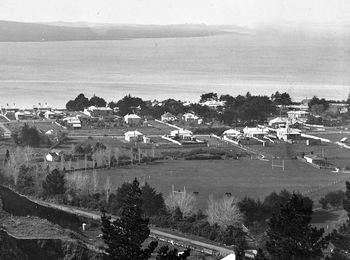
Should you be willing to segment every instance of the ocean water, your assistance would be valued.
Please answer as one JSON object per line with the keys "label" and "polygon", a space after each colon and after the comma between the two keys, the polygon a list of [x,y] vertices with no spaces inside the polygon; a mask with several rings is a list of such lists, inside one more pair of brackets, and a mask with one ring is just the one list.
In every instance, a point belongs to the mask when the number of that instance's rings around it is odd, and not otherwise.
{"label": "ocean water", "polygon": [[349,38],[312,36],[299,35],[295,36],[256,34],[230,34],[206,37],[155,39],[139,39],[115,41],[34,42],[24,42],[0,43],[0,106],[15,104],[20,107],[30,107],[39,103],[57,107],[64,107],[66,102],[80,93],[85,93],[88,97],[94,94],[104,97],[107,101],[118,100],[128,93],[146,99],[159,99],[172,98],[193,101],[198,101],[200,94],[210,91],[233,95],[244,94],[248,91],[254,94],[270,95],[276,91],[288,91],[295,100],[315,96],[337,99],[346,99],[350,91],[350,49]]}

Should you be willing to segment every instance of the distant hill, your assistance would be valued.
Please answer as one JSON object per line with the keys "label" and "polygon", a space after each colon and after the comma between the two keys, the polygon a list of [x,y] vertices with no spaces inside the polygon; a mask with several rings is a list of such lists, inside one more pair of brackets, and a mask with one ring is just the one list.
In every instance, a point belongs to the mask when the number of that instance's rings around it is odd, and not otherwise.
{"label": "distant hill", "polygon": [[193,25],[189,24],[179,25],[124,25],[104,24],[98,25],[81,22],[82,23],[70,23],[60,22],[48,24],[36,23],[27,23],[4,21],[0,21],[0,42],[7,42],[38,41],[59,41],[92,40],[115,40],[141,38],[156,38],[179,37],[194,37],[216,35],[218,34],[233,33],[220,28],[203,25]]}

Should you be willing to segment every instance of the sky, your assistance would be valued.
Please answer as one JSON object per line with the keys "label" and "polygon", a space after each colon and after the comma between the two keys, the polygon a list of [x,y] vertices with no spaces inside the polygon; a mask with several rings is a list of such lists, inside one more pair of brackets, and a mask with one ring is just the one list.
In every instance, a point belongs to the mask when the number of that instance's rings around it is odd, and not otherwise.
{"label": "sky", "polygon": [[350,0],[344,0],[229,0],[0,0],[0,20],[31,22],[54,22],[58,21],[73,22],[82,21],[96,23],[145,24],[182,24],[186,23],[216,25],[221,24],[254,27],[264,24],[275,24],[283,22],[292,23],[301,25],[334,26],[350,24]]}

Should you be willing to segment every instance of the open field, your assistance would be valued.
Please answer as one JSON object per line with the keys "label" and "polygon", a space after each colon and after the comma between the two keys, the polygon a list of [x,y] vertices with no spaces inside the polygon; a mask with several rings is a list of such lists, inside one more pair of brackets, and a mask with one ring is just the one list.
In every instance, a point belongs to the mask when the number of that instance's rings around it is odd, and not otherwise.
{"label": "open field", "polygon": [[43,132],[46,132],[52,129],[53,130],[63,130],[63,128],[57,125],[52,121],[36,121],[33,120],[29,121],[25,121],[27,122],[19,121],[20,122],[14,121],[4,123],[5,126],[9,128],[10,131],[19,131],[21,127],[25,126],[24,125],[24,124],[28,124],[31,127],[35,126],[38,129]]}
{"label": "open field", "polygon": [[327,143],[323,143],[319,145],[315,145],[307,146],[303,143],[295,144],[291,144],[283,142],[274,144],[270,143],[268,147],[264,147],[261,145],[249,145],[248,147],[276,157],[283,158],[292,158],[298,155],[301,157],[302,153],[308,154],[312,152],[317,155],[326,157],[329,162],[337,166],[342,167],[350,166],[349,157],[350,159],[350,149],[342,148],[335,144]]}
{"label": "open field", "polygon": [[171,133],[169,132],[175,129],[173,128],[161,123],[151,120],[143,125],[137,126],[121,126],[113,128],[95,128],[87,129],[69,130],[68,132],[70,136],[102,136],[107,135],[120,136],[124,136],[124,133],[128,131],[132,131],[136,130],[142,133],[147,136],[157,135],[155,136],[167,135]]}
{"label": "open field", "polygon": [[[174,184],[176,189],[182,189],[186,185],[186,190],[198,192],[198,202],[200,207],[206,207],[206,203],[209,195],[222,196],[228,192],[239,198],[246,196],[263,199],[265,196],[274,191],[278,192],[284,188],[291,191],[310,192],[306,194],[317,201],[322,195],[324,197],[323,186],[327,192],[329,189],[336,190],[345,188],[345,180],[350,180],[350,175],[342,174],[335,174],[325,170],[319,170],[296,160],[285,160],[286,170],[283,172],[280,168],[271,169],[271,162],[256,160],[242,159],[244,160],[224,160],[202,161],[193,161],[179,160],[159,162],[151,165],[137,165],[121,168],[97,171],[98,181],[97,179],[98,189],[102,189],[108,175],[112,183],[112,191],[126,181],[132,181],[136,176],[141,182],[146,181],[156,188],[166,196],[170,193],[172,184]],[[76,174],[90,174],[92,179],[92,174],[88,172],[86,173],[73,173]]]}

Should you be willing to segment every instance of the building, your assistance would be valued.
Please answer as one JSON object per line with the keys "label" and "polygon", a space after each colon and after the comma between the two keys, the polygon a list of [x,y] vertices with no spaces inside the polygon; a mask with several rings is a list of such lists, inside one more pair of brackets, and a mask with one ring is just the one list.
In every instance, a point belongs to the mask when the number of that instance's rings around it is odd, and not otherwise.
{"label": "building", "polygon": [[272,128],[276,129],[277,128],[282,128],[286,127],[286,126],[288,122],[288,118],[284,117],[277,117],[273,119],[268,122],[268,125]]}
{"label": "building", "polygon": [[349,104],[345,103],[329,103],[329,108],[334,110],[340,113],[341,114],[347,113],[348,112]]}
{"label": "building", "polygon": [[18,120],[29,120],[33,119],[34,115],[28,111],[18,111],[14,113],[15,119]]}
{"label": "building", "polygon": [[161,121],[166,122],[172,122],[176,120],[177,119],[176,116],[175,116],[172,114],[168,112],[164,113],[161,117]]}
{"label": "building", "polygon": [[55,162],[59,161],[61,157],[63,154],[64,153],[60,150],[54,149],[52,149],[45,157],[46,160],[50,162]]}
{"label": "building", "polygon": [[187,122],[195,121],[199,119],[200,118],[192,113],[185,113],[182,117],[183,120]]}
{"label": "building", "polygon": [[288,116],[288,118],[291,122],[293,124],[297,122],[305,123],[308,119],[309,113],[310,112],[299,110],[295,111],[289,111],[287,112]]}
{"label": "building", "polygon": [[298,129],[286,127],[284,128],[280,128],[276,130],[277,137],[281,140],[287,141],[300,140],[301,138],[301,131]]}
{"label": "building", "polygon": [[241,136],[242,134],[241,132],[235,129],[229,129],[223,132],[223,134],[224,136],[237,137]]}
{"label": "building", "polygon": [[325,158],[323,158],[313,154],[307,154],[309,155],[304,155],[304,160],[305,158],[306,162],[313,164],[324,164],[325,162]]}
{"label": "building", "polygon": [[223,107],[225,105],[225,101],[209,100],[207,101],[206,101],[202,103],[199,103],[203,106],[207,106],[211,108],[216,109],[219,107]]}
{"label": "building", "polygon": [[176,138],[182,139],[184,140],[188,140],[193,138],[193,133],[191,131],[184,129],[177,129],[179,130],[174,130],[170,132],[170,136]]}
{"label": "building", "polygon": [[243,133],[245,137],[252,138],[256,138],[261,139],[266,135],[268,134],[268,130],[267,128],[259,127],[246,127],[243,129]]}
{"label": "building", "polygon": [[75,129],[80,129],[81,127],[81,122],[79,118],[80,117],[75,116],[75,117],[70,116],[72,117],[67,117],[63,119],[63,120],[68,127],[71,127]]}
{"label": "building", "polygon": [[83,113],[91,117],[106,118],[111,118],[114,116],[113,109],[112,109],[109,107],[103,107],[89,106],[91,107],[86,108]]}
{"label": "building", "polygon": [[135,114],[128,114],[124,116],[124,119],[125,123],[129,124],[130,125],[136,125],[140,124],[141,119],[142,118]]}
{"label": "building", "polygon": [[126,141],[129,142],[140,142],[144,140],[144,136],[141,132],[134,130],[136,131],[129,131],[124,134],[125,138]]}

